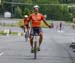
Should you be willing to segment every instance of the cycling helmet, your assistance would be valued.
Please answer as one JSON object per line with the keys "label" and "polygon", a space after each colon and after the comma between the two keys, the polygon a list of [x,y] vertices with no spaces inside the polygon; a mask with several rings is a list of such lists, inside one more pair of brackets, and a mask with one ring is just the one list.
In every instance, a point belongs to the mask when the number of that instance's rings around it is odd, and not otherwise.
{"label": "cycling helmet", "polygon": [[38,5],[34,5],[33,8],[39,8],[39,6]]}
{"label": "cycling helmet", "polygon": [[24,15],[25,18],[29,17],[27,16],[29,15]]}

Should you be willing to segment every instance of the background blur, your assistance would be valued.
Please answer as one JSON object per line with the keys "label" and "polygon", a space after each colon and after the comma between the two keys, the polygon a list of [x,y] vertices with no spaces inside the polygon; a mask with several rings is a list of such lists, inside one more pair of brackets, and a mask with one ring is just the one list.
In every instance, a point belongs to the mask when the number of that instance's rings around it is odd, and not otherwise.
{"label": "background blur", "polygon": [[33,11],[33,5],[38,4],[40,7],[40,12],[41,12],[45,15],[47,15],[47,19],[50,20],[59,20],[68,21],[72,21],[72,20],[75,16],[75,4],[74,6],[75,0],[0,0],[0,17],[4,17],[4,12],[11,12],[11,16],[13,16],[10,18],[23,18],[25,14],[29,14],[28,15],[32,13]]}

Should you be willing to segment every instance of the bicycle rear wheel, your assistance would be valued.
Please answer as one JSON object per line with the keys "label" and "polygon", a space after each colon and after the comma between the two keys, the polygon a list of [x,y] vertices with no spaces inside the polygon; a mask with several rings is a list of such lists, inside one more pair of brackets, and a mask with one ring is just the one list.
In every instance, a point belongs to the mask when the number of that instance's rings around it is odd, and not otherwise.
{"label": "bicycle rear wheel", "polygon": [[25,40],[27,43],[28,39],[27,34],[25,34]]}

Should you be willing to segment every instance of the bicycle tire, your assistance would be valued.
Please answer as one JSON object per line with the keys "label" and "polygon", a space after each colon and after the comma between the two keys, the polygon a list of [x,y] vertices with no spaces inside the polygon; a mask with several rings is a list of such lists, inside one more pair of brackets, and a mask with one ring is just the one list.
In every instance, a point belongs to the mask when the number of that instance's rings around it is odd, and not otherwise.
{"label": "bicycle tire", "polygon": [[34,59],[37,59],[37,42],[34,42]]}
{"label": "bicycle tire", "polygon": [[29,36],[28,32],[26,32],[25,37],[26,43],[28,40]]}

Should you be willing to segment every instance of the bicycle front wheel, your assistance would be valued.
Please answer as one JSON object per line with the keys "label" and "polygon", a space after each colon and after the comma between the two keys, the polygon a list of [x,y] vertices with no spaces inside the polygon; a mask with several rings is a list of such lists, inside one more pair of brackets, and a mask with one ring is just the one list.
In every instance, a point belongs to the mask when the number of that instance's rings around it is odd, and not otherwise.
{"label": "bicycle front wheel", "polygon": [[34,42],[34,59],[38,58],[37,57],[37,42]]}

